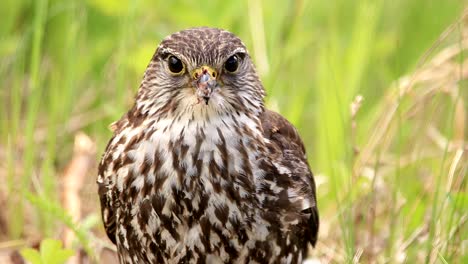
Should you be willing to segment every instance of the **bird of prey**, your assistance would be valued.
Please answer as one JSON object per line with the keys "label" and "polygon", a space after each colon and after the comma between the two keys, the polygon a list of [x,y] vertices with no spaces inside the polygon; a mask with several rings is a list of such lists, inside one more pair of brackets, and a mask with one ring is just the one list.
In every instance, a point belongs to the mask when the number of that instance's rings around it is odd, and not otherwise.
{"label": "bird of prey", "polygon": [[239,38],[225,30],[203,27],[184,30],[165,37],[155,52],[145,72],[133,106],[123,117],[112,125],[114,135],[108,144],[99,166],[99,175],[97,181],[104,227],[109,238],[117,247],[120,263],[299,263],[306,257],[308,244],[315,246],[319,224],[314,180],[307,161],[304,145],[296,129],[283,116],[264,108],[265,92],[246,48]]}

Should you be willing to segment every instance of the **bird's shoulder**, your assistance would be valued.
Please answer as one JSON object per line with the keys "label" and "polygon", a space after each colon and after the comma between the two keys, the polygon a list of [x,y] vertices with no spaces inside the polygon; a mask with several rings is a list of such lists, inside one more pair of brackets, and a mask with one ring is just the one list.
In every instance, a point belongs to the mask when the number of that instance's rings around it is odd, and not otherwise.
{"label": "bird's shoulder", "polygon": [[302,140],[296,128],[285,118],[278,113],[270,110],[266,109],[261,116],[261,122],[263,130],[264,136],[275,144],[284,149],[291,149],[301,153],[305,156],[305,148]]}
{"label": "bird's shoulder", "polygon": [[115,138],[115,134],[109,142],[99,164],[98,169],[98,177],[97,181],[98,189],[98,193],[101,205],[101,214],[104,226],[106,233],[111,241],[116,245],[116,236],[115,238],[116,227],[115,210],[114,212],[115,204],[115,200],[113,196],[113,179],[112,175],[107,172],[109,168],[110,162],[112,155],[110,151],[113,140]]}
{"label": "bird's shoulder", "polygon": [[268,142],[269,155],[272,161],[278,182],[285,182],[289,185],[288,198],[291,204],[299,204],[302,215],[307,215],[307,219],[305,223],[305,236],[309,238],[309,242],[314,246],[316,242],[319,224],[318,211],[316,200],[316,191],[315,182],[307,160],[304,144],[297,129],[285,118],[279,114],[266,109],[260,118],[263,130],[264,137]]}
{"label": "bird's shoulder", "polygon": [[[131,122],[134,115],[132,111],[129,111],[119,120],[110,124],[109,128],[113,133],[112,137],[109,141],[101,158],[101,160],[98,166],[98,176],[97,180],[98,190],[101,206],[101,215],[106,233],[111,241],[116,245],[116,218],[115,211],[118,206],[119,208],[119,198],[118,200],[115,186],[117,179],[117,175],[114,173],[123,165],[119,162],[115,162],[115,158],[117,155],[119,145],[125,144],[128,140],[125,135],[125,130],[131,128],[132,124]],[[122,162],[125,159],[118,159]]]}

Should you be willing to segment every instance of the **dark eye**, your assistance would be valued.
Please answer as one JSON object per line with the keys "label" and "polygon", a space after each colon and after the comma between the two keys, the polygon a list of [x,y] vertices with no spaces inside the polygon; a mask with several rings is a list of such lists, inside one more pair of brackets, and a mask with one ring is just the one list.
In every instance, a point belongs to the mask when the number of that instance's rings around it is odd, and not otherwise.
{"label": "dark eye", "polygon": [[224,67],[226,70],[227,71],[233,73],[238,69],[239,61],[239,57],[236,55],[232,55],[234,56],[229,57],[226,62],[225,61]]}
{"label": "dark eye", "polygon": [[177,74],[181,73],[184,69],[184,66],[181,60],[174,56],[170,56],[168,59],[168,67],[171,72]]}

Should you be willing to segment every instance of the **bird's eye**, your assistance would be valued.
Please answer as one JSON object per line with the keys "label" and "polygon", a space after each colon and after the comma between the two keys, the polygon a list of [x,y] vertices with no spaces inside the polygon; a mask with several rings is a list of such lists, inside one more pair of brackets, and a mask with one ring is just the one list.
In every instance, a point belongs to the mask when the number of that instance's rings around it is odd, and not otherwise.
{"label": "bird's eye", "polygon": [[181,60],[176,57],[171,55],[168,59],[168,67],[171,72],[175,74],[181,74],[185,68],[184,65]]}
{"label": "bird's eye", "polygon": [[239,57],[236,55],[232,55],[234,56],[229,57],[225,63],[224,66],[225,70],[231,73],[233,73],[237,71],[239,63]]}

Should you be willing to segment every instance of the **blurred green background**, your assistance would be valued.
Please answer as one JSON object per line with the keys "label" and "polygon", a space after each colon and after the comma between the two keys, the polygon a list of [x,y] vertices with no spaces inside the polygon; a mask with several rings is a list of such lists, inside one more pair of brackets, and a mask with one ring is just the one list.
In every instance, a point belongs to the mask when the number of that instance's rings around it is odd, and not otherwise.
{"label": "blurred green background", "polygon": [[[111,135],[108,125],[122,116],[130,107],[146,66],[161,39],[172,33],[189,27],[206,26],[225,28],[239,36],[249,49],[268,94],[265,105],[281,113],[297,126],[305,142],[311,167],[318,183],[318,199],[322,225],[318,245],[311,255],[324,263],[333,262],[414,262],[464,263],[468,249],[466,176],[468,167],[466,120],[467,89],[465,62],[468,29],[463,0],[427,0],[243,1],[55,0],[1,0],[0,5],[0,182],[0,222],[0,241],[17,241],[20,247],[47,237],[60,238],[63,226],[71,228],[78,238],[72,249],[85,248],[90,255],[98,255],[93,245],[106,239],[101,226],[95,182],[97,162]],[[97,150],[80,193],[84,206],[82,218],[74,220],[62,202],[63,175],[73,156],[74,137],[81,130],[93,140]]]}

